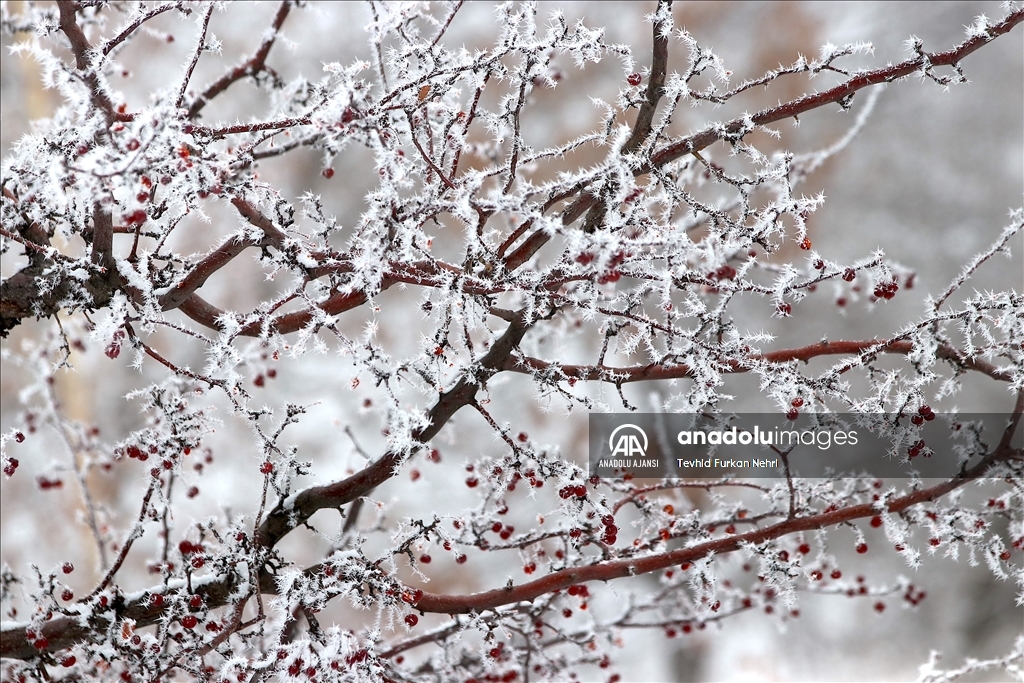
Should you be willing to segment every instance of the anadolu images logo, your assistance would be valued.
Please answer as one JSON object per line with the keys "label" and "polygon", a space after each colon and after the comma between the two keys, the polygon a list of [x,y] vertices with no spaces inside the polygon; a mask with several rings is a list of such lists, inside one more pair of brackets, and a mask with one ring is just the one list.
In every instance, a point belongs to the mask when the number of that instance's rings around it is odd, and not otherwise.
{"label": "anadolu images logo", "polygon": [[[640,427],[633,424],[625,424],[616,428],[609,437],[609,448],[611,452],[611,457],[638,458],[645,458],[648,445],[648,439],[646,434]],[[633,430],[624,432],[622,430]]]}

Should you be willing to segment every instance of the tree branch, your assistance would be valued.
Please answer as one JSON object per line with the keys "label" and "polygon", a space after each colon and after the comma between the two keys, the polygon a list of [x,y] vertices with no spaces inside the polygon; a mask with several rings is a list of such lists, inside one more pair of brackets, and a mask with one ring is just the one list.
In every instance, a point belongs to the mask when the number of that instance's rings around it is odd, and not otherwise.
{"label": "tree branch", "polygon": [[[619,367],[600,365],[566,365],[554,363],[531,357],[524,356],[517,358],[510,358],[503,370],[525,374],[546,373],[582,380],[622,383],[686,378],[694,376],[692,370],[687,364],[651,364],[639,366]],[[784,363],[797,360],[806,362],[815,357],[834,355],[860,354],[874,352],[905,355],[913,350],[913,343],[905,340],[889,342],[874,340],[849,340],[815,344],[792,349],[785,349],[751,356],[744,361],[730,359],[724,362],[727,366],[726,373],[748,373],[759,363]],[[979,372],[997,380],[1009,382],[1012,378],[1012,373],[1000,369],[990,363],[974,358],[965,357],[958,349],[942,344],[936,351],[936,357],[955,363],[959,367]]]}

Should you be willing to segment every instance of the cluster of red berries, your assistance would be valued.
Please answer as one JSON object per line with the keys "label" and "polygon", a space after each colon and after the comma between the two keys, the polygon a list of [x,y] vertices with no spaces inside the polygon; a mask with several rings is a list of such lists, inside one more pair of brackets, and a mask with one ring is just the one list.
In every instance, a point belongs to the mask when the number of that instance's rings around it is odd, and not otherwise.
{"label": "cluster of red berries", "polygon": [[143,209],[137,209],[133,211],[122,215],[122,222],[128,227],[132,227],[140,225],[146,221],[148,217],[147,212]]}
{"label": "cluster of red berries", "polygon": [[498,534],[502,540],[508,540],[514,532],[514,527],[510,525],[504,525],[500,522],[494,522],[491,527],[491,532]]}
{"label": "cluster of red berries", "polygon": [[874,296],[880,299],[892,299],[895,295],[899,288],[898,283],[894,280],[891,281],[880,283],[875,287]]}
{"label": "cluster of red berries", "polygon": [[201,544],[191,542],[187,540],[182,540],[178,546],[179,552],[184,556],[201,554],[205,552],[204,546]]}
{"label": "cluster of red berries", "polygon": [[919,425],[926,421],[933,421],[936,416],[932,409],[927,405],[922,405],[918,410],[918,414],[911,417],[912,424]]}
{"label": "cluster of red berries", "polygon": [[585,497],[587,492],[586,487],[582,484],[577,484],[575,485],[568,485],[560,489],[558,493],[559,497],[563,499],[568,499],[574,496],[581,498]]}
{"label": "cluster of red berries", "polygon": [[5,461],[3,468],[3,471],[6,476],[11,477],[15,472],[20,463],[18,459],[10,458]]}
{"label": "cluster of red berries", "polygon": [[602,538],[603,542],[608,545],[614,545],[617,539],[617,535],[618,527],[615,525],[613,516],[611,514],[602,516],[601,521],[605,528]]}
{"label": "cluster of red berries", "polygon": [[931,451],[926,449],[926,443],[922,440],[916,440],[908,449],[908,457],[912,459],[919,456],[924,452],[924,457],[930,457]]}

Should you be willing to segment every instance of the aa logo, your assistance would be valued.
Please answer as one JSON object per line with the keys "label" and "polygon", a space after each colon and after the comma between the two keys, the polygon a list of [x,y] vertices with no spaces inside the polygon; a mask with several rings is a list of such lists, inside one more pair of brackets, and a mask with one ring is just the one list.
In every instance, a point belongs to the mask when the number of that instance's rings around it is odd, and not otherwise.
{"label": "aa logo", "polygon": [[636,458],[645,458],[648,445],[647,434],[639,427],[632,424],[625,424],[616,428],[609,437],[609,447],[611,451],[611,457]]}

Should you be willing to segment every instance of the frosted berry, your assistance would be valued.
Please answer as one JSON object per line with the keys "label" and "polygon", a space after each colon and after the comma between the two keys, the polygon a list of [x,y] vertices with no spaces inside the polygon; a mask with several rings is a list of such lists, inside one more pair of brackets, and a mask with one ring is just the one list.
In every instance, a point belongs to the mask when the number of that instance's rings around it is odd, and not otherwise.
{"label": "frosted berry", "polygon": [[62,572],[65,574],[71,574],[74,570],[74,565],[70,562],[65,562],[62,566]]}
{"label": "frosted berry", "polygon": [[637,73],[631,73],[627,78],[627,82],[632,86],[638,86],[642,83],[642,78],[641,74]]}
{"label": "frosted berry", "polygon": [[854,280],[856,276],[856,272],[851,268],[846,268],[841,278],[845,281],[850,282]]}
{"label": "frosted berry", "polygon": [[418,616],[414,614],[409,614],[404,618],[404,622],[405,622],[407,626],[411,628],[416,626],[418,623]]}
{"label": "frosted berry", "polygon": [[198,619],[193,615],[185,615],[181,620],[181,624],[184,628],[189,629],[193,629],[198,623]]}

